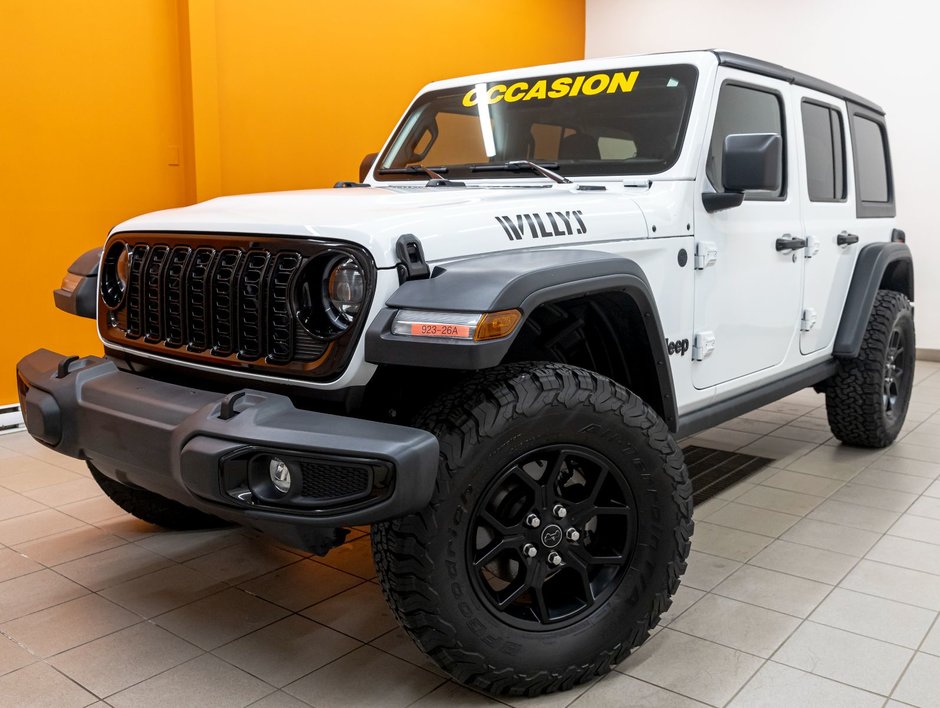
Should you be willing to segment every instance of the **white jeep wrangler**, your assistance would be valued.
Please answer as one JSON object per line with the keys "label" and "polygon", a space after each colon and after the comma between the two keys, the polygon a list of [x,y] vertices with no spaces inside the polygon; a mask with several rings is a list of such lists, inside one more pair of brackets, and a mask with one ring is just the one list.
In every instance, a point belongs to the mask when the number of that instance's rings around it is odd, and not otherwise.
{"label": "white jeep wrangler", "polygon": [[809,386],[825,394],[831,431],[846,444],[879,447],[892,443],[904,422],[914,374],[913,271],[903,232],[895,228],[894,188],[883,112],[867,99],[779,66],[725,52],[703,51],[585,61],[433,83],[417,96],[381,152],[364,160],[359,182],[339,182],[336,189],[231,197],[138,217],[114,228],[102,250],[79,257],[54,297],[59,308],[96,320],[106,356],[66,357],[42,349],[22,359],[16,373],[28,432],[54,450],[85,460],[104,491],[132,515],[170,528],[191,528],[224,520],[254,527],[319,554],[342,542],[348,526],[370,523],[378,577],[393,612],[423,651],[460,681],[490,692],[531,695],[564,689],[606,672],[647,638],[678,588],[692,537],[692,486],[676,440]]}

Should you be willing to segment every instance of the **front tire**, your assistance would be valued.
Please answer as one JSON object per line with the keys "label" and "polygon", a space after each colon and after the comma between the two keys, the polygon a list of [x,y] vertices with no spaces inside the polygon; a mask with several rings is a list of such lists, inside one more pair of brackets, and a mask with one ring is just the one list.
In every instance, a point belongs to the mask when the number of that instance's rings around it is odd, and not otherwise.
{"label": "front tire", "polygon": [[109,498],[125,511],[146,522],[172,530],[192,530],[216,528],[230,525],[223,520],[148,491],[119,483],[104,475],[89,462],[88,466],[92,476],[99,486]]}
{"label": "front tire", "polygon": [[373,545],[380,583],[393,612],[421,649],[459,681],[496,694],[535,695],[566,689],[605,673],[646,640],[670,604],[685,568],[693,528],[691,490],[681,451],[663,423],[642,400],[605,377],[569,366],[541,364],[513,364],[484,372],[430,406],[417,423],[437,436],[442,446],[438,479],[432,500],[423,512],[372,527]]}
{"label": "front tire", "polygon": [[883,448],[895,441],[904,423],[911,395],[916,354],[913,312],[907,297],[895,291],[878,290],[857,359],[841,361],[839,371],[830,379],[826,388],[826,404],[828,421],[833,435],[843,443],[867,448]]}

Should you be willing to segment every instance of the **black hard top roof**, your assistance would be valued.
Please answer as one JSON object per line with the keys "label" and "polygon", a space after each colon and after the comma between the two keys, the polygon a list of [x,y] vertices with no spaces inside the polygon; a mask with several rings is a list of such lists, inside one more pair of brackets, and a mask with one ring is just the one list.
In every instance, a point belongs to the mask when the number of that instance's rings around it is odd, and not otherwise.
{"label": "black hard top roof", "polygon": [[802,73],[794,71],[773,63],[734,53],[720,50],[711,50],[717,57],[720,65],[726,66],[786,81],[793,84],[831,95],[883,115],[884,111],[880,106],[858,95],[832,84]]}

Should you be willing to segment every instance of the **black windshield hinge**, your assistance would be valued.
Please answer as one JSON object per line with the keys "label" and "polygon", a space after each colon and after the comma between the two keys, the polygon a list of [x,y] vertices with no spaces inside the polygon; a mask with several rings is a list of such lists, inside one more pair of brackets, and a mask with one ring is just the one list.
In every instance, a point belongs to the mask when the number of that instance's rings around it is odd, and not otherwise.
{"label": "black windshield hinge", "polygon": [[430,278],[430,269],[425,260],[423,249],[419,240],[412,234],[403,234],[398,240],[396,246],[396,254],[399,261],[398,265],[399,279],[402,283],[410,280],[425,279]]}

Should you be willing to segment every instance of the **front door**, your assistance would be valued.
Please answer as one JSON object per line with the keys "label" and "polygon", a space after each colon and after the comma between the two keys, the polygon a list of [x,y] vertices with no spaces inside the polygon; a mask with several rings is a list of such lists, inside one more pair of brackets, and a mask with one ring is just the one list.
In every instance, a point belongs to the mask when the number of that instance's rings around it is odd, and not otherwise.
{"label": "front door", "polygon": [[713,106],[710,136],[698,179],[703,191],[724,191],[721,182],[722,149],[726,135],[746,133],[777,133],[783,138],[784,164],[782,188],[775,192],[749,192],[741,205],[712,213],[706,212],[700,198],[696,200],[696,256],[693,351],[697,360],[693,365],[693,385],[701,390],[781,364],[798,331],[802,293],[803,254],[796,239],[802,238],[798,173],[794,118],[787,109],[791,86],[783,82],[725,68],[719,68],[717,94]]}

